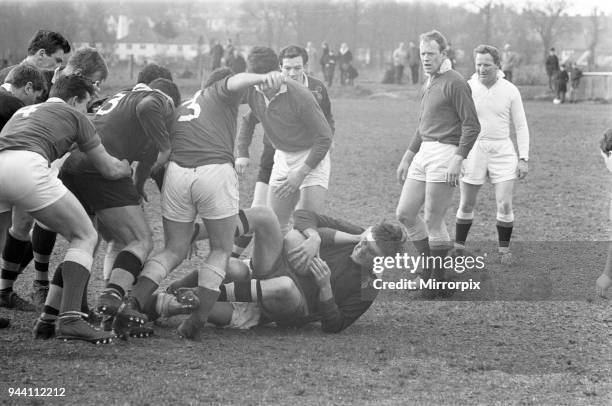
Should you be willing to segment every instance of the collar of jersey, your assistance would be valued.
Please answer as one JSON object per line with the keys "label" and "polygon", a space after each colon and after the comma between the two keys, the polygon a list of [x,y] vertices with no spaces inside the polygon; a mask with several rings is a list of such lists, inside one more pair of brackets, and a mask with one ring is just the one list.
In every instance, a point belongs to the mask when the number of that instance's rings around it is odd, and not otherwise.
{"label": "collar of jersey", "polygon": [[[499,79],[501,79],[505,77],[505,75],[502,71],[498,69],[496,76],[497,76],[497,81],[493,84],[495,85]],[[470,78],[474,80],[482,86],[486,86],[480,82],[477,71]]]}
{"label": "collar of jersey", "polygon": [[275,98],[276,98],[280,95],[287,92],[287,87],[286,83],[282,83],[280,87],[278,92],[270,99],[268,99],[266,95],[261,89],[260,85],[256,85],[254,86],[257,92],[258,91],[264,98],[267,107]]}
{"label": "collar of jersey", "polygon": [[12,94],[13,93],[12,89],[12,85],[9,83],[5,83],[0,86],[0,87],[7,91],[8,92]]}
{"label": "collar of jersey", "polygon": [[51,97],[45,102],[54,103],[67,103],[64,100],[58,97]]}
{"label": "collar of jersey", "polygon": [[166,97],[169,102],[170,102],[172,106],[174,106],[174,102],[172,98],[160,90],[151,88],[147,85],[145,84],[139,83],[132,88],[132,91],[154,91],[159,93]]}

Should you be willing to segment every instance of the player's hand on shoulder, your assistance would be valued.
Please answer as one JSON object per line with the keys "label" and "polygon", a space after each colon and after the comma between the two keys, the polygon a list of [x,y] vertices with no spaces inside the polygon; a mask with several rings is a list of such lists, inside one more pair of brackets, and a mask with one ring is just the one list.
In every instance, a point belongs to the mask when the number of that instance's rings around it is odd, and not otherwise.
{"label": "player's hand on shoulder", "polygon": [[319,251],[320,240],[318,241],[314,240],[313,238],[309,238],[297,247],[293,249],[288,252],[288,259],[292,267],[297,273],[302,274],[306,269],[318,253]]}
{"label": "player's hand on shoulder", "polygon": [[318,257],[314,257],[309,266],[309,270],[313,276],[317,285],[321,288],[331,285],[330,279],[331,275],[331,271],[329,267],[325,261]]}
{"label": "player's hand on shoulder", "polygon": [[518,180],[523,179],[527,176],[528,172],[528,162],[523,160],[519,160],[517,167],[518,176]]}
{"label": "player's hand on shoulder", "polygon": [[235,159],[235,167],[236,171],[239,176],[243,176],[245,174],[248,167],[250,163],[250,158],[246,157],[240,157]]}

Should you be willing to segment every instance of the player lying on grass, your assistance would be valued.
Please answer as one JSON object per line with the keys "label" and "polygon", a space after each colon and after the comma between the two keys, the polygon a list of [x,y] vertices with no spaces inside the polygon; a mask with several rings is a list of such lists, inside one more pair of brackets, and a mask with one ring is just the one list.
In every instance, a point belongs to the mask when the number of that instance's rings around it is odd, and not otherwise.
{"label": "player lying on grass", "polygon": [[[209,315],[208,321],[237,328],[246,328],[262,323],[273,321],[282,326],[300,326],[315,321],[321,321],[323,332],[340,332],[352,324],[370,307],[378,292],[373,286],[373,282],[378,276],[371,271],[375,256],[393,255],[404,250],[405,236],[399,226],[384,222],[367,229],[339,220],[304,210],[294,212],[295,226],[283,239],[278,219],[270,209],[261,206],[241,211],[237,234],[253,234],[254,246],[251,262],[252,279],[248,277],[248,270],[243,262],[232,257],[229,274],[235,281],[222,285],[220,298]],[[186,307],[190,303],[183,288],[196,286],[197,270],[170,285],[168,292],[179,292]],[[157,294],[157,309],[163,309],[171,300],[164,294]],[[174,309],[185,311],[185,307],[173,305]],[[150,310],[155,310],[155,306],[151,305]]]}
{"label": "player lying on grass", "polygon": [[[606,263],[603,271],[596,282],[596,291],[599,296],[606,297],[606,292],[612,285],[612,244],[610,244],[607,255]],[[600,144],[601,152],[606,164],[608,170],[612,173],[612,129],[608,129],[604,134]],[[610,204],[609,220],[612,220],[612,200]]]}
{"label": "player lying on grass", "polygon": [[0,134],[0,229],[10,222],[10,211],[13,206],[20,208],[36,219],[56,230],[70,243],[57,273],[59,284],[64,287],[57,304],[59,316],[57,327],[58,338],[83,340],[98,343],[105,343],[111,340],[112,334],[97,330],[85,321],[81,312],[81,301],[93,261],[92,255],[97,241],[97,234],[85,211],[73,194],[64,186],[50,167],[50,163],[65,154],[75,141],[80,151],[87,155],[97,170],[104,176],[110,179],[130,178],[131,170],[128,161],[122,161],[108,154],[93,126],[84,114],[88,103],[95,91],[93,85],[85,78],[73,74],[60,79],[53,85],[48,102],[21,108],[9,121]]}

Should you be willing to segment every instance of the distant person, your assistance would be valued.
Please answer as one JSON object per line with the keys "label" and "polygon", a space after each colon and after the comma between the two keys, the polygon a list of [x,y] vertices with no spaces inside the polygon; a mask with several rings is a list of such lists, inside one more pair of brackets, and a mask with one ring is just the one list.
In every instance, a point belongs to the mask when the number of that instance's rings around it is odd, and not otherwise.
{"label": "distant person", "polygon": [[505,44],[504,49],[501,56],[501,67],[506,79],[510,82],[513,82],[513,72],[514,68],[518,65],[519,60],[517,54],[511,50],[511,44]]}
{"label": "distant person", "polygon": [[549,85],[550,90],[556,93],[556,86],[557,76],[560,69],[559,60],[556,54],[555,48],[550,48],[549,54],[545,62],[546,73],[548,77]]}
{"label": "distant person", "polygon": [[557,98],[561,103],[565,103],[566,97],[567,87],[569,80],[569,74],[565,65],[566,64],[562,64],[559,71],[557,75]]}
{"label": "distant person", "polygon": [[408,47],[408,64],[410,68],[412,84],[418,84],[419,82],[420,59],[418,47],[411,41]]}
{"label": "distant person", "polygon": [[333,82],[336,64],[337,62],[337,58],[333,50],[328,48],[324,48],[324,52],[321,58],[321,64],[323,68],[325,82],[327,87],[331,89]]}
{"label": "distant person", "polygon": [[245,59],[242,55],[238,50],[239,49],[234,48],[233,53],[233,57],[231,62],[231,66],[228,67],[236,74],[245,72],[247,68],[247,63]]}
{"label": "distant person", "polygon": [[215,39],[217,40],[214,40],[214,44],[211,48],[209,53],[210,53],[212,60],[211,71],[221,67],[221,62],[225,51],[219,40]]}
{"label": "distant person", "polygon": [[577,94],[582,76],[584,75],[582,71],[574,61],[570,65],[569,75],[570,77],[570,82],[569,93],[568,97],[570,103],[577,103]]}
{"label": "distant person", "polygon": [[[305,48],[308,56],[308,60],[311,61],[317,61],[318,59],[318,54],[317,50],[313,45],[311,41],[308,41],[306,46]],[[312,63],[307,65],[307,69],[306,74],[311,76],[315,74],[314,69],[314,63]]]}
{"label": "distant person", "polygon": [[[56,32],[45,30],[38,30],[29,42],[27,50],[27,56],[20,64],[26,63],[34,66],[42,70],[48,70],[52,71],[59,67],[63,64],[65,56],[72,50],[67,40],[60,34]],[[4,82],[7,75],[17,65],[13,65],[5,68],[0,71],[0,83]],[[47,84],[50,89],[51,84],[50,82]]]}
{"label": "distant person", "polygon": [[451,64],[451,69],[455,69],[456,65],[456,53],[454,49],[453,47],[452,49],[452,45],[449,41],[446,53],[447,57]]}
{"label": "distant person", "polygon": [[[607,291],[612,285],[612,243],[610,243],[608,248],[606,264],[602,273],[596,281],[596,293],[601,297],[606,298]],[[608,129],[604,134],[600,142],[600,147],[602,156],[604,159],[608,171],[612,172],[612,129]],[[612,221],[612,210],[609,213],[609,220]],[[612,200],[609,206],[612,208]]]}
{"label": "distant person", "polygon": [[393,60],[395,75],[395,81],[394,79],[395,84],[401,84],[404,72],[404,68],[407,62],[408,53],[403,42],[401,42],[398,46],[393,52],[392,56]]}
{"label": "distant person", "polygon": [[353,58],[352,53],[346,43],[342,43],[339,50],[338,59],[338,63],[340,67],[340,82],[341,86],[348,85],[351,83],[349,78],[350,74],[350,69]]}

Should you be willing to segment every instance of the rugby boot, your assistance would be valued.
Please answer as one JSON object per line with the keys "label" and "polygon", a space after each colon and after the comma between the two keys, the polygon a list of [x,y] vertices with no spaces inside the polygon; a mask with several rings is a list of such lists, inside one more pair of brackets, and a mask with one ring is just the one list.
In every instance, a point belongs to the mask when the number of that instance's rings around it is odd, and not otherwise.
{"label": "rugby boot", "polygon": [[89,342],[95,344],[106,344],[111,343],[114,337],[114,334],[104,331],[89,324],[84,318],[86,315],[80,312],[74,311],[70,311],[60,314],[58,319],[56,331],[56,338],[66,341],[71,340],[79,340]]}
{"label": "rugby boot", "polygon": [[96,310],[103,315],[112,316],[116,315],[119,309],[122,305],[123,301],[119,293],[112,289],[106,289],[100,294]]}
{"label": "rugby boot", "polygon": [[51,321],[42,319],[43,318],[38,318],[34,326],[32,331],[34,339],[39,339],[46,340],[55,337],[56,331],[55,333],[56,325],[55,321]]}
{"label": "rugby boot", "polygon": [[193,314],[187,318],[181,323],[177,329],[180,338],[182,338],[194,340],[198,338],[203,327],[203,323],[200,322],[195,314]]}
{"label": "rugby boot", "polygon": [[9,292],[0,292],[0,307],[4,307],[6,308],[29,312],[36,312],[36,306],[24,299],[17,295],[17,293],[13,291]]}
{"label": "rugby boot", "polygon": [[153,334],[153,329],[149,327],[145,327],[144,324],[148,321],[148,317],[140,311],[140,308],[137,302],[133,297],[129,297],[119,310],[116,315],[113,322],[113,330],[118,337],[125,340],[128,336],[139,337],[147,337]]}

